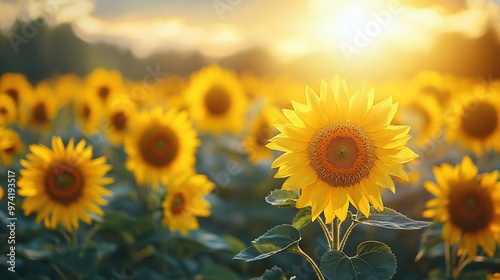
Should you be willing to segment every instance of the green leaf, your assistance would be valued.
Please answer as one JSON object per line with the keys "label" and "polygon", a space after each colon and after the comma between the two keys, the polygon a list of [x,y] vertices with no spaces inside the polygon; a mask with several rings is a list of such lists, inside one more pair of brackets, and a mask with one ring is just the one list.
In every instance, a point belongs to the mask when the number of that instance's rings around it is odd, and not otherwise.
{"label": "green leaf", "polygon": [[275,266],[275,267],[265,271],[263,275],[257,278],[253,278],[253,280],[287,280],[286,276],[282,270],[278,267]]}
{"label": "green leaf", "polygon": [[248,262],[263,259],[271,256],[282,251],[291,251],[296,250],[297,245],[301,238],[300,233],[297,229],[290,225],[280,225],[271,229],[253,241],[251,246],[243,250],[232,258],[235,259],[242,260]]}
{"label": "green leaf", "polygon": [[83,276],[88,275],[97,264],[97,249],[86,249],[85,251],[81,251],[72,249],[60,255],[54,259],[54,262],[62,267],[79,275]]}
{"label": "green leaf", "polygon": [[307,207],[305,208],[301,208],[298,212],[294,217],[293,219],[292,226],[299,230],[301,229],[311,222],[312,218],[311,217],[311,207]]}
{"label": "green leaf", "polygon": [[360,244],[357,249],[357,255],[353,257],[346,256],[343,252],[336,250],[325,253],[321,259],[320,268],[322,272],[327,279],[345,280],[356,279],[360,280],[367,279],[374,280],[375,279],[380,280],[391,279],[394,274],[395,274],[397,266],[395,257],[388,246],[383,243],[374,241],[367,241]]}
{"label": "green leaf", "polygon": [[370,209],[370,216],[366,217],[361,214],[357,218],[357,222],[362,224],[390,229],[394,229],[413,230],[425,228],[431,224],[430,222],[422,221],[417,221],[413,220],[402,214],[392,209],[385,207],[383,211],[379,212],[372,207]]}
{"label": "green leaf", "polygon": [[235,280],[239,280],[240,278],[236,273],[232,271],[228,268],[221,265],[215,265],[215,264],[204,269],[198,274],[193,278],[195,279],[206,280],[216,280],[220,279]]}
{"label": "green leaf", "polygon": [[265,198],[266,202],[274,206],[283,207],[295,207],[295,205],[300,195],[298,190],[277,190],[277,189],[273,191]]}

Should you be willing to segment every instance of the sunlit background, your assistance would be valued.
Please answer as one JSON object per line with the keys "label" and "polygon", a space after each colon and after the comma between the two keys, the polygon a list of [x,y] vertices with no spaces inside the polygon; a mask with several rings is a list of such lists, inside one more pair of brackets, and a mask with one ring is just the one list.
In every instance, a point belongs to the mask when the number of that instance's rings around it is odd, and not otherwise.
{"label": "sunlit background", "polygon": [[[319,94],[321,78],[329,81],[337,74],[346,79],[350,93],[375,87],[375,103],[390,95],[399,106],[391,123],[411,125],[409,145],[421,158],[404,165],[410,182],[394,179],[398,191],[382,193],[384,204],[414,219],[421,219],[427,201],[433,196],[424,187],[424,181],[434,181],[433,169],[441,163],[458,164],[465,155],[470,155],[482,173],[500,169],[500,97],[500,0],[273,0],[147,0],[143,1],[121,0],[0,0],[0,190],[5,189],[7,169],[12,168],[19,175],[22,169],[21,159],[26,158],[31,144],[50,145],[50,137],[85,139],[98,157],[104,155],[113,167],[109,174],[116,180],[109,187],[113,194],[103,212],[88,225],[83,223],[74,237],[64,236],[65,230],[50,230],[17,207],[20,270],[27,276],[42,274],[51,279],[68,272],[70,276],[96,274],[98,279],[119,279],[120,272],[142,279],[246,279],[259,276],[274,265],[282,267],[287,275],[304,279],[293,270],[303,264],[299,256],[288,255],[248,264],[233,260],[234,256],[271,227],[292,221],[297,209],[276,209],[266,203],[265,198],[274,189],[281,189],[284,180],[273,177],[277,170],[270,167],[280,153],[267,148],[268,140],[278,133],[274,126],[282,117],[279,109],[292,108],[290,100],[304,102],[306,83]],[[195,161],[195,171],[214,183],[214,190],[206,196],[211,208],[210,216],[203,216],[187,236],[159,222],[163,216],[161,203],[170,186],[162,182],[160,189],[146,189],[135,179],[158,181],[164,170],[153,173],[138,164],[129,164],[131,139],[143,139],[157,124],[147,116],[151,111],[167,109],[170,117],[158,113],[163,124],[186,117],[196,130],[196,140],[189,140],[195,133],[177,123],[192,148],[193,155],[184,157],[186,162]],[[394,279],[442,279],[445,267],[440,225],[438,229],[401,231],[360,226],[353,233],[346,250],[354,256],[356,244],[367,238],[387,242],[398,259],[398,271]],[[319,260],[326,249],[320,226],[312,222],[303,233],[303,248]],[[0,280],[4,277],[7,245],[0,243]],[[4,219],[8,196],[7,189],[0,196],[0,219]],[[472,266],[471,272],[482,269],[489,274],[499,263],[488,266]],[[73,246],[78,236],[90,236],[77,251]],[[16,205],[24,205],[27,199],[18,195]],[[141,152],[147,153],[153,145],[140,145]],[[82,260],[82,251],[92,255]]]}
{"label": "sunlit background", "polygon": [[[122,57],[129,51],[138,59],[146,59],[159,52],[165,55],[156,57],[158,63],[165,64],[169,71],[187,71],[196,69],[201,64],[217,60],[238,71],[249,70],[265,74],[285,71],[306,78],[314,78],[339,73],[359,79],[376,80],[392,77],[408,77],[420,70],[437,70],[465,76],[499,76],[499,64],[500,2],[491,0],[401,1],[362,0],[256,1],[235,0],[151,1],[94,1],[88,0],[4,1],[0,13],[0,26],[5,36],[11,34],[16,21],[21,28],[17,32],[19,41],[3,42],[1,71],[13,71],[20,67],[3,61],[17,61],[25,58],[12,57],[14,49],[23,53],[34,44],[41,44],[50,49],[65,45],[55,56],[46,50],[53,61],[73,56],[84,57],[89,64],[118,68],[123,65],[113,61],[113,57],[94,62],[89,52],[81,52],[81,43],[74,49],[71,41],[77,39],[59,35],[57,42],[31,35],[39,30],[69,24],[76,37],[89,44],[106,44],[120,49]],[[67,72],[71,67],[65,62],[48,69],[52,73]],[[182,66],[170,65],[172,53],[180,53]],[[132,78],[140,78],[140,74],[126,69],[119,69]],[[22,22],[38,18],[38,26],[23,26]],[[86,75],[89,69],[70,69]],[[33,73],[31,79],[42,78]]]}

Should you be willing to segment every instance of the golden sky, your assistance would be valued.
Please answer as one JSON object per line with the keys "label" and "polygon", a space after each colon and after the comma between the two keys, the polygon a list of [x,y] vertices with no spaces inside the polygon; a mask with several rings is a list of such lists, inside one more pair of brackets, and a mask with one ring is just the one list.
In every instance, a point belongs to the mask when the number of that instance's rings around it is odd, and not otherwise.
{"label": "golden sky", "polygon": [[19,1],[1,0],[0,25],[5,30],[17,18],[24,20],[41,16],[51,24],[70,22],[78,36],[89,42],[108,42],[129,48],[140,58],[157,51],[168,50],[199,51],[209,56],[220,57],[255,46],[264,46],[279,59],[288,60],[315,52],[330,52],[336,55],[343,55],[347,61],[357,57],[387,55],[396,50],[415,51],[425,51],[431,49],[436,37],[448,33],[458,33],[470,38],[476,38],[482,35],[489,26],[500,33],[500,1],[486,0],[409,1],[387,0],[305,0],[301,1],[279,0],[270,1],[260,0],[207,0],[171,1],[149,0],[144,1],[118,0],[47,0],[43,1],[27,0]]}

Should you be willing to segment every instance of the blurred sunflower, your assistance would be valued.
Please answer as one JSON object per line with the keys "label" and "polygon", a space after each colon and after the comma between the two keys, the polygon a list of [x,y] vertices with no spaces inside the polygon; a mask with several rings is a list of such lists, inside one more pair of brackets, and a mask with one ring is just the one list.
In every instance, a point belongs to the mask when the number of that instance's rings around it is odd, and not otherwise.
{"label": "blurred sunflower", "polygon": [[205,175],[185,173],[174,177],[172,181],[168,184],[166,196],[162,204],[164,215],[162,221],[172,231],[179,231],[184,234],[196,229],[200,226],[195,216],[206,217],[210,215],[210,203],[205,200],[205,196],[211,192],[214,188],[214,184],[208,180]]}
{"label": "blurred sunflower", "polygon": [[126,96],[122,96],[112,102],[108,111],[107,116],[108,123],[105,127],[104,131],[111,144],[115,146],[122,144],[128,131],[129,131],[131,119],[135,113],[136,109],[134,105]]}
{"label": "blurred sunflower", "polygon": [[58,105],[56,97],[52,90],[47,82],[40,82],[35,88],[34,92],[27,97],[27,101],[28,107],[25,116],[21,117],[23,121],[32,127],[44,130],[50,129],[52,121],[55,118],[58,111]]}
{"label": "blurred sunflower", "polygon": [[95,97],[98,102],[102,105],[104,110],[106,110],[111,102],[118,96],[124,92],[123,80],[120,71],[114,71],[108,70],[101,68],[96,68],[87,78],[84,91],[84,95],[91,95]]}
{"label": "blurred sunflower", "polygon": [[288,122],[275,125],[280,132],[267,146],[272,149],[286,152],[273,162],[272,168],[280,168],[274,177],[287,178],[281,189],[303,189],[295,207],[301,208],[312,205],[312,220],[315,220],[323,210],[328,223],[337,217],[342,221],[346,219],[349,202],[359,209],[363,215],[370,216],[370,203],[380,212],[383,208],[383,204],[378,186],[395,191],[395,185],[390,175],[409,180],[402,164],[419,157],[405,145],[411,136],[407,134],[411,127],[391,124],[398,105],[392,103],[392,97],[373,105],[374,91],[358,91],[355,95],[348,94],[345,81],[336,76],[329,86],[324,80],[321,84],[321,92],[319,97],[310,87],[306,88],[306,105],[292,101],[294,110],[283,110]]}
{"label": "blurred sunflower", "polygon": [[419,145],[423,145],[436,138],[443,135],[442,131],[443,121],[443,115],[441,107],[435,97],[431,95],[419,94],[408,104],[407,104],[399,110],[395,117],[396,123],[402,123],[400,124],[408,123],[412,124],[413,135],[415,138],[415,142]]}
{"label": "blurred sunflower", "polygon": [[192,75],[189,85],[185,92],[185,97],[189,107],[190,114],[200,130],[206,132],[219,133],[228,132],[238,133],[244,128],[247,100],[244,91],[236,76],[232,72],[222,69],[218,66],[212,66],[203,69]]}
{"label": "blurred sunflower", "polygon": [[423,217],[432,218],[443,224],[442,238],[447,241],[450,245],[459,244],[462,249],[466,251],[468,257],[473,258],[477,253],[477,245],[481,246],[490,257],[494,254],[500,231],[500,184],[498,180],[500,173],[499,171],[478,175],[478,169],[467,155],[458,166],[453,167],[447,163],[433,169],[437,184],[429,181],[424,182],[425,188],[436,197],[427,202],[426,206],[428,209],[423,212]]}
{"label": "blurred sunflower", "polygon": [[60,76],[54,79],[53,84],[54,82],[54,89],[57,99],[62,106],[69,106],[73,99],[81,94],[82,84],[81,79],[77,75],[73,74],[68,74],[66,75]]}
{"label": "blurred sunflower", "polygon": [[4,190],[2,186],[0,186],[0,202],[3,198],[4,194]]}
{"label": "blurred sunflower", "polygon": [[447,137],[449,142],[453,142],[458,141],[462,147],[468,148],[477,155],[489,150],[500,151],[500,94],[492,91],[487,91],[482,87],[477,87],[473,94],[464,94],[457,99],[452,109],[453,117],[446,118],[447,124]]}
{"label": "blurred sunflower", "polygon": [[99,132],[100,121],[104,113],[103,112],[102,106],[95,96],[89,95],[82,95],[75,98],[74,103],[74,110],[75,114],[76,122],[80,127],[83,133],[88,136],[95,134]]}
{"label": "blurred sunflower", "polygon": [[19,109],[20,104],[24,101],[24,97],[32,92],[32,87],[24,75],[19,73],[4,73],[0,78],[0,95],[3,94],[10,96]]}
{"label": "blurred sunflower", "polygon": [[10,124],[11,123],[15,122],[17,118],[17,107],[14,102],[12,98],[4,94],[0,94],[0,127],[2,127]]}
{"label": "blurred sunflower", "polygon": [[151,104],[165,104],[167,108],[186,109],[185,95],[184,97],[183,93],[187,85],[185,79],[180,76],[170,75],[161,80],[159,83],[155,93],[154,93],[150,99]]}
{"label": "blurred sunflower", "polygon": [[500,273],[495,273],[493,274],[487,275],[487,280],[500,280]]}
{"label": "blurred sunflower", "polygon": [[31,154],[27,154],[27,160],[21,160],[21,164],[24,168],[21,172],[21,177],[18,182],[20,196],[26,197],[22,205],[26,215],[36,212],[36,222],[44,221],[45,227],[55,229],[59,223],[70,231],[77,229],[81,220],[88,224],[92,223],[91,213],[101,216],[105,214],[99,206],[108,203],[102,196],[109,196],[113,193],[102,186],[112,183],[114,179],[103,177],[112,167],[105,163],[105,157],[92,159],[92,146],[85,147],[85,140],[80,141],[75,147],[74,140],[70,139],[68,145],[65,147],[60,137],[52,137],[52,149],[42,145],[30,145]]}
{"label": "blurred sunflower", "polygon": [[[255,100],[259,98],[270,98],[272,92],[270,89],[270,84],[262,79],[258,78],[252,73],[247,72],[240,75],[239,79],[244,89],[246,95],[249,100]],[[271,97],[276,98],[275,95]]]}
{"label": "blurred sunflower", "polygon": [[7,166],[11,165],[15,157],[21,153],[24,149],[23,143],[18,134],[13,130],[6,128],[0,127],[0,163]]}
{"label": "blurred sunflower", "polygon": [[148,111],[144,111],[135,117],[131,126],[131,131],[125,140],[125,150],[128,156],[126,167],[134,173],[136,180],[139,184],[151,184],[155,188],[161,183],[165,183],[181,171],[185,172],[194,169],[196,148],[200,143],[189,119],[187,113],[183,111],[171,110],[165,113],[161,107],[156,107]]}
{"label": "blurred sunflower", "polygon": [[411,82],[411,86],[420,94],[425,94],[433,96],[438,102],[441,107],[446,107],[449,102],[454,98],[453,94],[455,91],[456,79],[451,76],[442,74],[438,72],[432,71],[422,71],[415,76]]}
{"label": "blurred sunflower", "polygon": [[304,92],[304,83],[297,80],[289,76],[281,75],[269,82],[269,89],[265,92],[266,96],[270,97],[274,99],[274,104],[279,108],[293,109],[290,99],[294,101],[304,103],[305,99],[303,92]]}
{"label": "blurred sunflower", "polygon": [[276,118],[274,108],[264,108],[260,113],[252,122],[249,132],[248,136],[244,139],[244,147],[248,154],[250,162],[256,164],[263,160],[267,160],[272,159],[273,155],[271,150],[266,147],[269,141],[277,132],[273,125],[276,120]]}

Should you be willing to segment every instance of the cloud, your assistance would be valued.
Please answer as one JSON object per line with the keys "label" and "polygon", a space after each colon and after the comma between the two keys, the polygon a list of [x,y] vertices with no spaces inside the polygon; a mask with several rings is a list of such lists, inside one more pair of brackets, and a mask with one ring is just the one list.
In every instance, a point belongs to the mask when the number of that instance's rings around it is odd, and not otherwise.
{"label": "cloud", "polygon": [[238,29],[231,25],[218,23],[210,26],[204,26],[192,25],[188,23],[182,17],[147,19],[132,21],[126,20],[106,21],[93,17],[87,17],[74,23],[74,27],[77,34],[84,39],[92,42],[97,41],[114,42],[124,46],[128,46],[138,56],[146,56],[155,51],[170,49],[180,49],[185,51],[198,50],[203,50],[207,55],[218,56],[226,54],[226,52],[232,52],[238,49],[243,40]]}
{"label": "cloud", "polygon": [[44,0],[40,1],[36,0],[23,0],[19,1],[11,0],[1,0],[0,5],[2,8],[0,12],[0,29],[5,30],[9,29],[16,20],[19,20],[27,22],[35,19],[42,18],[48,25],[56,25],[58,24],[72,22],[88,15],[94,9],[94,2],[91,0]]}
{"label": "cloud", "polygon": [[[372,12],[377,12],[386,8],[389,1],[374,0],[368,5],[363,0],[364,18],[353,20],[353,16],[338,8],[338,3],[353,3],[358,0],[341,1],[323,0],[295,1],[281,0],[270,1],[260,0],[215,0],[165,1],[147,0],[143,1],[121,0],[96,1],[92,0],[22,0],[20,4],[12,0],[0,0],[2,7],[0,14],[0,28],[8,28],[16,18],[25,20],[42,17],[51,25],[71,21],[76,33],[83,39],[90,42],[109,42],[129,48],[138,56],[146,56],[155,51],[172,49],[179,50],[198,50],[210,56],[222,56],[258,45],[263,45],[279,56],[288,57],[296,57],[316,51],[332,51],[339,43],[351,41],[356,34],[355,28],[363,29],[367,23],[374,20]],[[437,36],[447,33],[458,33],[470,38],[476,38],[484,34],[488,27],[494,26],[500,34],[500,16],[499,1],[487,0],[449,0],[442,2],[444,6],[438,6],[432,1],[414,6],[418,1],[410,1],[408,6],[401,0],[401,12],[392,15],[391,22],[381,30],[380,34],[371,39],[375,42],[370,48],[391,50],[396,49],[410,51],[431,50]],[[335,26],[341,24],[343,29],[339,31]]]}

